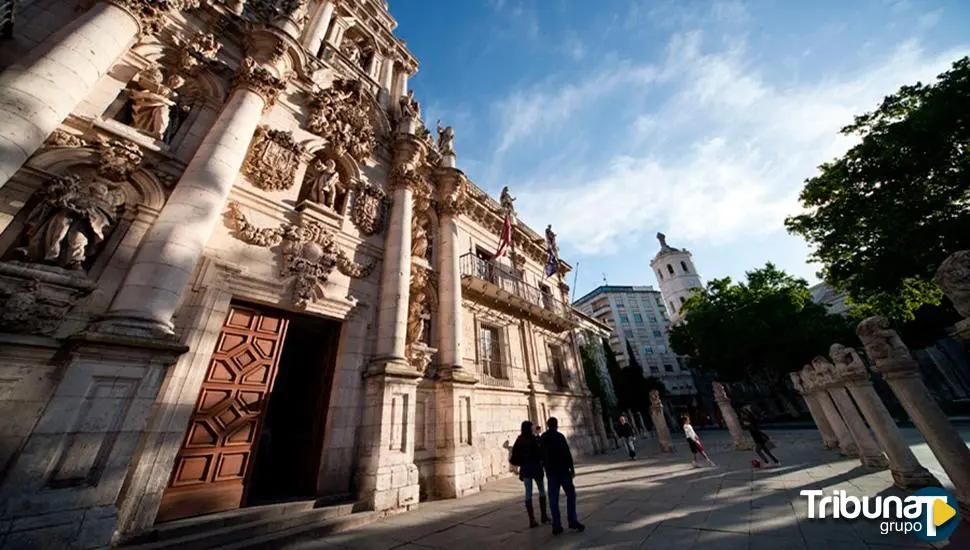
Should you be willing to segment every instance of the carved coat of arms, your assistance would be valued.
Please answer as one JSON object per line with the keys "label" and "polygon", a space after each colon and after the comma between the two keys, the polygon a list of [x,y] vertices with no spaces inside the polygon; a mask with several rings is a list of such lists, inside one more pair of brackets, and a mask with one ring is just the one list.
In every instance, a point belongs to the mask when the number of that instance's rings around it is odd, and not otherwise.
{"label": "carved coat of arms", "polygon": [[382,231],[382,221],[383,205],[386,194],[382,187],[361,180],[357,185],[352,213],[352,219],[356,226],[366,235],[372,235]]}
{"label": "carved coat of arms", "polygon": [[273,129],[261,125],[257,130],[251,147],[244,165],[245,174],[253,185],[266,191],[279,191],[289,189],[294,184],[295,174],[301,158],[305,153],[305,148],[294,140],[292,132]]}

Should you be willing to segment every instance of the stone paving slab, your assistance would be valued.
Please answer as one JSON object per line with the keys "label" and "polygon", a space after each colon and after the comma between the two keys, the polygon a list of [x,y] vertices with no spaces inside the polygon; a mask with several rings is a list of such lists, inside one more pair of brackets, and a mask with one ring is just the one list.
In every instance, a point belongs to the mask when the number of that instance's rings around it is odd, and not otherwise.
{"label": "stone paving slab", "polygon": [[[816,431],[799,430],[771,434],[779,447],[773,452],[783,461],[782,467],[754,469],[750,464],[752,452],[734,451],[726,432],[700,434],[718,467],[692,468],[684,445],[673,454],[661,454],[652,440],[642,441],[639,458],[632,462],[620,451],[598,457],[584,458],[577,471],[578,512],[588,530],[552,537],[549,525],[528,529],[520,482],[515,477],[491,483],[482,493],[462,499],[422,503],[417,511],[388,518],[364,527],[318,540],[289,545],[285,550],[390,549],[458,550],[551,548],[562,549],[755,550],[882,550],[927,548],[970,549],[970,527],[965,521],[948,543],[933,546],[908,535],[880,535],[877,522],[865,520],[807,519],[806,499],[798,494],[802,489],[841,489],[852,495],[905,494],[892,487],[889,470],[862,469],[857,459],[849,459],[824,449]],[[923,454],[922,463],[950,485],[932,456]],[[914,446],[923,444],[914,430],[903,430]],[[970,440],[970,428],[960,430]],[[561,496],[561,507],[565,513],[565,498]]]}

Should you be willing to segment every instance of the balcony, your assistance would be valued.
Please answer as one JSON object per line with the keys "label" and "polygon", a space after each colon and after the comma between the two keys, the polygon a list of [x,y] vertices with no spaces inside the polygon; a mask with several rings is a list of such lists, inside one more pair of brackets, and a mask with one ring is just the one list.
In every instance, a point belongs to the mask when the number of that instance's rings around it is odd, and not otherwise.
{"label": "balcony", "polygon": [[484,303],[511,313],[527,316],[531,320],[547,328],[560,332],[575,328],[578,324],[572,313],[571,308],[556,299],[553,295],[523,281],[521,277],[511,273],[491,262],[466,253],[459,259],[463,290],[468,297],[473,297]]}

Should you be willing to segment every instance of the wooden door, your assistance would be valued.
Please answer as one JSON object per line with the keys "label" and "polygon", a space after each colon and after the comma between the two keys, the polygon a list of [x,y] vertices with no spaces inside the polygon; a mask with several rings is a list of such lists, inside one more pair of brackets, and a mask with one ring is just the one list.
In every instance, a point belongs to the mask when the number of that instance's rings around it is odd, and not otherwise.
{"label": "wooden door", "polygon": [[240,306],[232,306],[220,334],[203,382],[197,402],[155,522],[159,522],[237,508],[241,506],[260,435],[262,422],[274,381],[288,323],[284,318]]}

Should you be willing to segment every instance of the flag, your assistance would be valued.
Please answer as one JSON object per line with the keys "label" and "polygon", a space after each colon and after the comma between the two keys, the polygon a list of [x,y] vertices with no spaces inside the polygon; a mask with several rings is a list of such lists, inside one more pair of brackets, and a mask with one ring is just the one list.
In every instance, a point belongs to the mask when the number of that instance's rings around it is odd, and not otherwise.
{"label": "flag", "polygon": [[554,248],[553,243],[547,241],[547,259],[545,267],[545,272],[547,276],[551,276],[557,273],[559,268],[559,259]]}
{"label": "flag", "polygon": [[497,249],[492,259],[494,260],[505,256],[512,244],[512,227],[511,216],[507,214],[505,218],[499,244]]}

